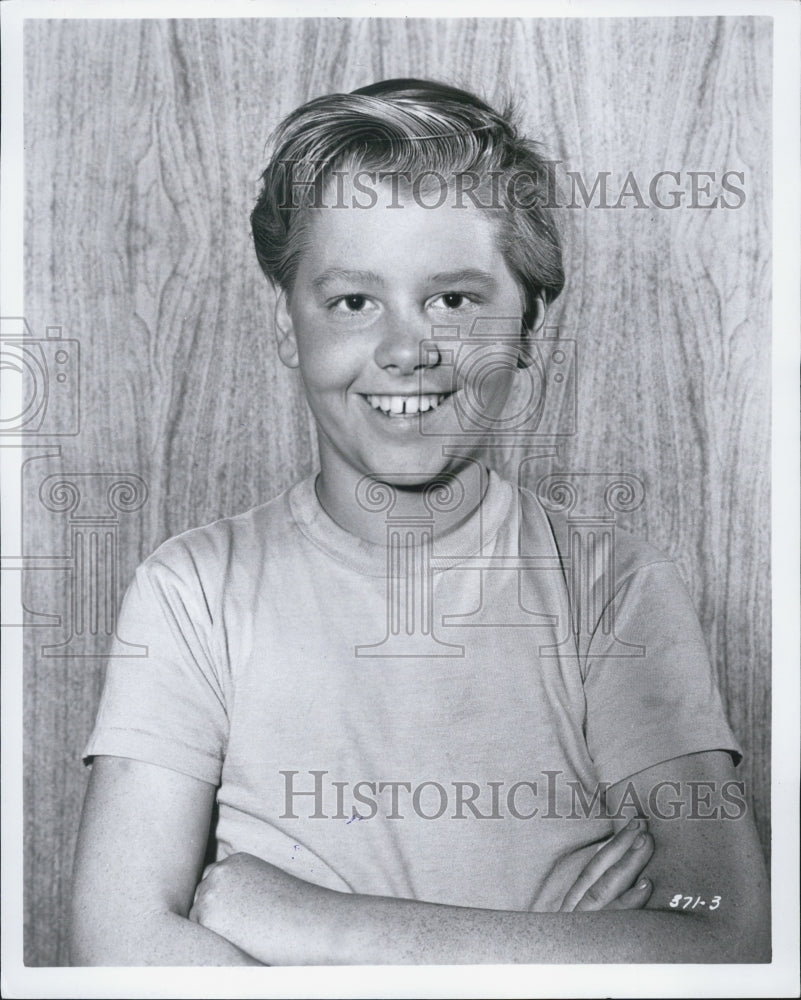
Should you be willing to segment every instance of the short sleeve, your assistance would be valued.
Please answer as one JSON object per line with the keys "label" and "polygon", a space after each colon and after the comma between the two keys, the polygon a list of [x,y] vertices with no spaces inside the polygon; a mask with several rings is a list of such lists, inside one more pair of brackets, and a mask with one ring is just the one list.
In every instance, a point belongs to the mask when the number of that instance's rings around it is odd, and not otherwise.
{"label": "short sleeve", "polygon": [[656,764],[691,753],[720,749],[729,751],[737,764],[742,755],[728,724],[693,603],[675,566],[666,559],[635,569],[620,585],[604,622],[597,627],[589,645],[585,671],[586,724],[584,737],[601,781],[615,783]]}
{"label": "short sleeve", "polygon": [[98,754],[121,756],[164,766],[211,783],[219,783],[228,729],[224,680],[214,648],[212,602],[205,593],[192,559],[173,541],[140,566],[124,600],[110,657],[96,724],[82,757],[87,761]]}

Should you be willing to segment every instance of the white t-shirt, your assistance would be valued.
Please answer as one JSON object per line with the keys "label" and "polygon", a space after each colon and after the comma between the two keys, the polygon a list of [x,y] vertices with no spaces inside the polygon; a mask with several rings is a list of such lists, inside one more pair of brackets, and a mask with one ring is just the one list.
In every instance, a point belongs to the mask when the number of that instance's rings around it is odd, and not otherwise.
{"label": "white t-shirt", "polygon": [[[594,580],[587,590],[597,625],[574,639],[562,525],[548,518],[536,497],[492,475],[480,509],[459,528],[430,542],[424,525],[388,520],[388,545],[372,545],[350,535],[329,518],[316,499],[313,476],[251,512],[184,533],[166,542],[140,567],[125,600],[117,634],[124,640],[148,646],[147,657],[125,657],[126,646],[114,646],[97,722],[84,756],[115,755],[162,765],[218,786],[217,858],[246,851],[311,882],[344,891],[509,910],[553,910],[612,826],[595,795],[601,783],[614,784],[650,766],[695,751],[737,748],[724,714],[692,603],[671,561],[620,530],[615,535],[615,582]],[[602,593],[614,594],[614,627],[603,615]]]}

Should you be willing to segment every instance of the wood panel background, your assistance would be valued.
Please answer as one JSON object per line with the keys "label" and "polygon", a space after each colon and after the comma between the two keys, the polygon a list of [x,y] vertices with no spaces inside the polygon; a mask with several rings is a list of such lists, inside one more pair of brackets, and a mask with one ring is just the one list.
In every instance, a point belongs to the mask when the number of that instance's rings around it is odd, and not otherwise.
{"label": "wood panel background", "polygon": [[[248,223],[267,136],[282,115],[313,96],[395,76],[433,77],[468,86],[497,102],[510,93],[519,99],[526,127],[567,168],[589,179],[606,170],[615,192],[629,170],[645,185],[658,170],[680,170],[685,191],[690,171],[723,171],[744,171],[745,204],[735,210],[676,208],[580,209],[565,211],[568,284],[549,321],[579,344],[579,430],[561,445],[555,469],[635,472],[646,484],[647,498],[630,525],[676,558],[695,599],[733,726],[747,754],[741,768],[766,852],[769,847],[770,676],[769,525],[771,21],[751,18],[667,18],[611,20],[384,20],[28,21],[25,31],[26,316],[36,337],[53,323],[81,342],[81,434],[40,440],[61,446],[59,458],[29,456],[24,475],[25,553],[62,556],[70,552],[69,518],[43,508],[37,490],[50,473],[136,473],[147,483],[148,500],[140,510],[117,517],[119,580],[124,587],[138,562],[171,534],[265,501],[307,472],[313,463],[314,431],[297,382],[277,361],[271,331],[272,297],[254,261]],[[60,627],[31,617],[26,633],[25,808],[26,963],[65,964],[65,912],[73,847],[86,777],[78,756],[90,730],[102,683],[104,638],[98,635],[92,657],[62,658],[44,655],[42,645],[64,641],[70,630],[70,575],[65,569],[27,574],[26,608],[61,616]],[[500,461],[514,475],[511,452]]]}

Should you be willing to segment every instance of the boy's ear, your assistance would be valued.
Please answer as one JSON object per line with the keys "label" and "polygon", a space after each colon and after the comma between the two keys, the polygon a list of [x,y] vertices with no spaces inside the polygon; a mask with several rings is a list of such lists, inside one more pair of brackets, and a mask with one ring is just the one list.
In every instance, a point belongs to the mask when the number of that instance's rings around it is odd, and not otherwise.
{"label": "boy's ear", "polygon": [[533,321],[529,327],[523,329],[521,339],[517,367],[521,369],[528,367],[534,362],[527,341],[536,333],[541,329],[545,321],[546,309],[544,299],[540,295],[535,300],[535,313]]}
{"label": "boy's ear", "polygon": [[297,368],[299,363],[298,349],[292,320],[288,305],[286,291],[280,290],[276,301],[275,312],[275,326],[278,343],[278,352],[280,360],[289,368]]}

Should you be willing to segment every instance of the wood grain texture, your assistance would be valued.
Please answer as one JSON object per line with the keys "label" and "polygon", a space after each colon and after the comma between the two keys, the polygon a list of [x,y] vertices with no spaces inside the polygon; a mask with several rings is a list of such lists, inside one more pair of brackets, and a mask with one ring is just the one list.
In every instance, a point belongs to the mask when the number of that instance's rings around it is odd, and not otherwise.
{"label": "wood grain texture", "polygon": [[[71,544],[66,517],[43,508],[38,486],[51,473],[137,473],[150,494],[142,510],[117,517],[120,582],[164,539],[189,527],[246,509],[275,495],[312,468],[315,434],[296,378],[278,363],[273,344],[272,297],[255,263],[248,223],[268,133],[284,114],[311,97],[393,76],[432,76],[482,91],[491,102],[516,95],[527,128],[566,169],[590,179],[607,170],[613,202],[629,170],[646,186],[657,171],[679,171],[688,191],[687,171],[743,171],[746,200],[738,210],[676,208],[564,209],[568,284],[548,320],[579,345],[579,432],[562,443],[553,469],[636,473],[646,484],[648,499],[629,524],[677,560],[698,609],[733,728],[746,751],[742,771],[764,846],[769,849],[770,755],[769,405],[770,391],[770,20],[661,18],[605,20],[372,20],[42,21],[25,25],[26,316],[37,336],[51,323],[82,342],[81,433],[61,440],[61,457],[31,459],[24,473],[26,554],[65,555]],[[25,673],[26,963],[65,964],[65,911],[73,846],[85,780],[78,756],[92,726],[102,682],[102,634],[93,659],[42,656],[42,644],[64,641],[70,617],[67,571],[29,572],[25,592],[30,611],[62,615],[62,625],[27,628]],[[504,472],[515,475],[515,455],[509,450],[499,459]]]}

